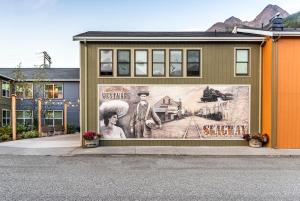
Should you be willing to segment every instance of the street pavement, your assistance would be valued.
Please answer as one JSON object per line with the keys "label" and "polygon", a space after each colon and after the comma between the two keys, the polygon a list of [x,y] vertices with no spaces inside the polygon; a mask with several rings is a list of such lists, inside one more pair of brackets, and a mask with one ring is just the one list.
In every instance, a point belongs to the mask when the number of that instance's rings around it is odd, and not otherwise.
{"label": "street pavement", "polygon": [[170,156],[97,156],[90,155],[86,156],[66,156],[62,157],[52,156],[26,156],[0,155],[0,200],[23,200],[34,201],[53,200],[57,201],[64,200],[118,200],[123,201],[142,200],[169,200],[176,201],[209,200],[228,201],[247,200],[251,201],[255,200],[278,201],[300,200],[300,157],[240,157],[230,158],[216,157]]}

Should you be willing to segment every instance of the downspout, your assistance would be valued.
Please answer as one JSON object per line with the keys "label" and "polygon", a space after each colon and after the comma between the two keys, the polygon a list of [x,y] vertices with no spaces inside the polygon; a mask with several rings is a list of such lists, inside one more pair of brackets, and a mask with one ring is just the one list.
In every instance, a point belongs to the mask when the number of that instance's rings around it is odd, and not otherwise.
{"label": "downspout", "polygon": [[260,45],[260,57],[259,74],[259,123],[258,132],[261,133],[262,131],[262,105],[261,107],[262,103],[262,61],[263,63],[262,58],[263,58],[262,55],[263,54],[262,51],[262,47],[265,43],[265,40],[263,40]]}
{"label": "downspout", "polygon": [[278,38],[273,37],[272,40],[272,104],[271,109],[272,107],[271,113],[272,119],[271,124],[272,142],[272,146],[273,148],[277,148],[277,122],[278,102],[278,41],[280,38],[280,36],[276,37]]}
{"label": "downspout", "polygon": [[87,83],[88,85],[87,76],[87,69],[88,65],[87,56],[88,55],[87,42],[88,41],[84,40],[84,44],[85,44],[84,48],[85,53],[84,60],[85,60],[84,67],[84,132],[88,131],[87,130],[87,112],[88,114],[87,109]]}

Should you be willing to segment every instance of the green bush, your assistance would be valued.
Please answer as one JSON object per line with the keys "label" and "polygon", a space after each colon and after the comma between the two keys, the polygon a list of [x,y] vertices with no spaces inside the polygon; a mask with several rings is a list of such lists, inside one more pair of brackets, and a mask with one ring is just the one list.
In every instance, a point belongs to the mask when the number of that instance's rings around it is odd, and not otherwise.
{"label": "green bush", "polygon": [[26,132],[32,130],[32,126],[27,125],[23,124],[18,124],[17,127],[17,134],[23,134],[21,133]]}
{"label": "green bush", "polygon": [[1,142],[6,141],[10,139],[10,136],[6,134],[2,134],[4,135],[0,135],[0,141],[3,141]]}
{"label": "green bush", "polygon": [[77,130],[75,126],[73,125],[67,125],[67,134],[72,134],[76,132]]}
{"label": "green bush", "polygon": [[0,141],[6,141],[11,139],[12,137],[12,130],[11,126],[7,126],[3,127],[0,127]]}
{"label": "green bush", "polygon": [[22,133],[22,137],[26,139],[29,138],[35,138],[39,136],[38,132],[34,130],[32,130],[30,131],[24,132]]}

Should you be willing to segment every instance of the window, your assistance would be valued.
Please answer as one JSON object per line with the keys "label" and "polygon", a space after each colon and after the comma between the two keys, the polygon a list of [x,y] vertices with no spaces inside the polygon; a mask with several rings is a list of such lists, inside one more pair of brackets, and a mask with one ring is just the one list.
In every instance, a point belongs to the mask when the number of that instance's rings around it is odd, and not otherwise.
{"label": "window", "polygon": [[236,49],[235,56],[236,59],[235,64],[235,74],[239,76],[240,75],[242,76],[249,75],[249,49]]}
{"label": "window", "polygon": [[112,76],[113,74],[113,50],[100,50],[100,65],[99,63],[100,69],[100,76]]}
{"label": "window", "polygon": [[17,84],[16,85],[16,94],[17,98],[22,99],[20,98],[28,99],[32,99],[33,97],[33,84],[31,83],[19,83]]}
{"label": "window", "polygon": [[148,74],[148,51],[146,50],[135,50],[135,75],[138,76],[147,76]]}
{"label": "window", "polygon": [[6,97],[9,98],[10,96],[10,82],[6,81],[2,81],[2,97]]}
{"label": "window", "polygon": [[152,75],[155,76],[164,76],[165,74],[165,50],[153,50],[152,53]]}
{"label": "window", "polygon": [[170,50],[170,76],[182,76],[182,50]]}
{"label": "window", "polygon": [[200,50],[187,50],[187,76],[200,76],[200,54]]}
{"label": "window", "polygon": [[118,50],[117,53],[117,75],[120,76],[130,76],[130,50]]}
{"label": "window", "polygon": [[63,111],[61,110],[47,110],[45,114],[45,125],[51,126],[62,125],[63,125]]}
{"label": "window", "polygon": [[33,125],[33,118],[32,111],[30,110],[19,110],[17,111],[16,112],[17,120],[17,124],[32,125]]}
{"label": "window", "polygon": [[4,109],[2,111],[2,126],[5,126],[10,125],[11,119],[11,114],[10,110]]}
{"label": "window", "polygon": [[44,97],[47,99],[62,99],[63,97],[63,85],[61,84],[45,84],[44,87]]}

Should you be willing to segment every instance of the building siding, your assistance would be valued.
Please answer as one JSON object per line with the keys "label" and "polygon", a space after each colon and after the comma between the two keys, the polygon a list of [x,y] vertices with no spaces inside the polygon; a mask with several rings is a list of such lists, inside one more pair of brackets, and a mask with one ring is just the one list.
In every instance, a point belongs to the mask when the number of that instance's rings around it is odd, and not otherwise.
{"label": "building siding", "polygon": [[[87,112],[85,113],[82,109],[82,123],[87,122],[87,128],[83,127],[82,131],[89,130],[97,131],[97,93],[97,84],[182,84],[232,84],[251,85],[251,132],[257,132],[259,127],[259,89],[260,47],[260,43],[233,43],[231,42],[225,43],[156,43],[95,43],[87,43],[87,61],[85,61],[85,44],[81,42],[81,101],[82,107],[87,106]],[[162,78],[151,77],[151,49],[166,49],[166,53],[171,49],[181,49],[185,50],[190,48],[195,49],[202,48],[202,78],[186,77],[173,78],[168,77],[168,55],[166,59],[166,72],[167,76]],[[149,54],[148,61],[149,77],[137,78],[133,78],[134,54],[131,54],[131,67],[132,77],[128,78],[108,77],[98,77],[98,48],[109,49],[132,49],[132,53],[134,49],[149,49],[148,54]],[[251,49],[251,77],[234,77],[234,47],[246,47]],[[183,71],[185,76],[186,66],[186,56],[184,53],[183,64]],[[85,95],[85,70],[87,73],[87,91]],[[116,63],[116,51],[114,51],[114,64]],[[87,96],[87,101],[85,104],[84,97]],[[114,65],[114,71],[116,72],[116,65]],[[84,68],[87,63],[87,69]]]}
{"label": "building siding", "polygon": [[9,81],[6,79],[4,79],[0,77],[0,94],[1,92],[0,97],[0,125],[2,128],[2,110],[4,109],[11,110],[11,98],[2,97],[2,80]]}

